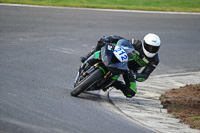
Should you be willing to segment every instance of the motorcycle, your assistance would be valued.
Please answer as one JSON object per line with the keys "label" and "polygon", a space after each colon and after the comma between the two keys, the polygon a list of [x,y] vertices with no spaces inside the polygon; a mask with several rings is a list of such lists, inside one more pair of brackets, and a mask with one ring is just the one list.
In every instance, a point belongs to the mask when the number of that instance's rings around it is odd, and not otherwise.
{"label": "motorcycle", "polygon": [[71,96],[77,97],[80,94],[86,91],[93,91],[103,89],[101,90],[105,91],[118,79],[120,75],[126,73],[128,70],[128,61],[133,60],[134,58],[133,54],[135,51],[134,47],[127,40],[123,39],[122,39],[117,42],[117,44],[109,43],[102,47],[101,50],[96,52],[87,59],[80,67],[74,82],[74,88],[71,92]]}

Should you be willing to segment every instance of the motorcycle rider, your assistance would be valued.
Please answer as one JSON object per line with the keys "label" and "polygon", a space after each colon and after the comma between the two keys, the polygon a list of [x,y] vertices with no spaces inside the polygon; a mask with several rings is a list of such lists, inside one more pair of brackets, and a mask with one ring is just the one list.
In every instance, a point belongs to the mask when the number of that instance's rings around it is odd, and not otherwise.
{"label": "motorcycle rider", "polygon": [[[121,81],[118,80],[113,83],[113,85],[116,89],[120,89],[127,98],[131,98],[136,94],[137,90],[136,81],[142,82],[146,80],[156,67],[159,63],[159,60],[158,51],[160,47],[161,41],[158,35],[152,33],[148,33],[143,39],[144,40],[134,39],[128,40],[134,47],[137,53],[133,55],[135,59],[128,62],[129,71],[123,75],[123,78],[125,82],[125,84]],[[106,36],[108,37],[103,36],[98,42],[96,47],[89,53],[84,57],[80,57],[81,62],[83,62],[88,58],[95,52],[101,50],[101,47],[106,46],[104,45],[108,43],[112,43],[116,44],[120,39],[124,39],[125,38],[115,35],[111,36]],[[142,69],[143,67],[143,69],[139,74],[138,70]]]}

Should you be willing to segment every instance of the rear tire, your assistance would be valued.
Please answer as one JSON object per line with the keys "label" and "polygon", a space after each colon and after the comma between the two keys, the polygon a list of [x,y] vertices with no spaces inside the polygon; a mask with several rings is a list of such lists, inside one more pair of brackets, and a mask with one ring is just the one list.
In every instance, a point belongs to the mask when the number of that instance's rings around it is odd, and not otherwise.
{"label": "rear tire", "polygon": [[96,82],[95,81],[99,79],[99,78],[103,76],[103,72],[99,69],[97,69],[87,77],[80,82],[73,90],[72,92],[71,90],[71,96],[77,97],[79,94],[86,90],[92,85],[94,85],[92,84]]}

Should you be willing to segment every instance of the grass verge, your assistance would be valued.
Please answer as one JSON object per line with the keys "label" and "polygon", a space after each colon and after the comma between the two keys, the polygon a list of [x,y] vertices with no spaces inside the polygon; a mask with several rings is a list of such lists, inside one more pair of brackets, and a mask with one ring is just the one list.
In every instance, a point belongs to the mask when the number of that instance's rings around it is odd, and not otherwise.
{"label": "grass verge", "polygon": [[22,4],[39,5],[55,6],[74,7],[94,8],[117,9],[137,10],[144,10],[163,11],[172,11],[191,12],[200,12],[200,1],[198,0],[150,0],[152,1],[146,0],[100,0],[0,0],[0,3]]}
{"label": "grass verge", "polygon": [[191,128],[198,129],[200,130],[200,84],[196,85],[188,85],[179,89],[172,89],[171,91],[167,92],[160,97],[162,104],[168,111],[168,113],[172,114],[174,117],[179,119],[182,121],[180,121],[181,123],[190,125]]}

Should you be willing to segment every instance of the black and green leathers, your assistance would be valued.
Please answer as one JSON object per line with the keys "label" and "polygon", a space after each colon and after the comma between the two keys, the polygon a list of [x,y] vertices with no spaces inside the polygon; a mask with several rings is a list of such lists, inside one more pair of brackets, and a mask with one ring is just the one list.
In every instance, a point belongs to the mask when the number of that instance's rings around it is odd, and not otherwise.
{"label": "black and green leathers", "polygon": [[[142,82],[146,80],[156,67],[157,66],[159,62],[159,57],[157,53],[153,58],[150,58],[146,57],[143,51],[142,46],[142,42],[141,40],[131,39],[132,40],[128,40],[134,47],[136,51],[133,54],[133,59],[129,60],[128,65],[128,66],[130,70],[122,76],[125,82],[125,84],[121,81],[117,81],[113,83],[113,85],[116,89],[120,89],[126,97],[130,98],[134,96],[136,94],[137,90],[136,81]],[[81,61],[83,62],[90,56],[95,52],[101,50],[102,47],[105,46],[106,43],[111,43],[116,44],[120,39],[124,39],[124,38],[119,36],[113,35],[115,36],[106,36],[108,37],[103,36],[98,42],[96,47],[86,56],[85,57],[81,57]],[[143,69],[140,73],[137,72],[140,70]]]}

